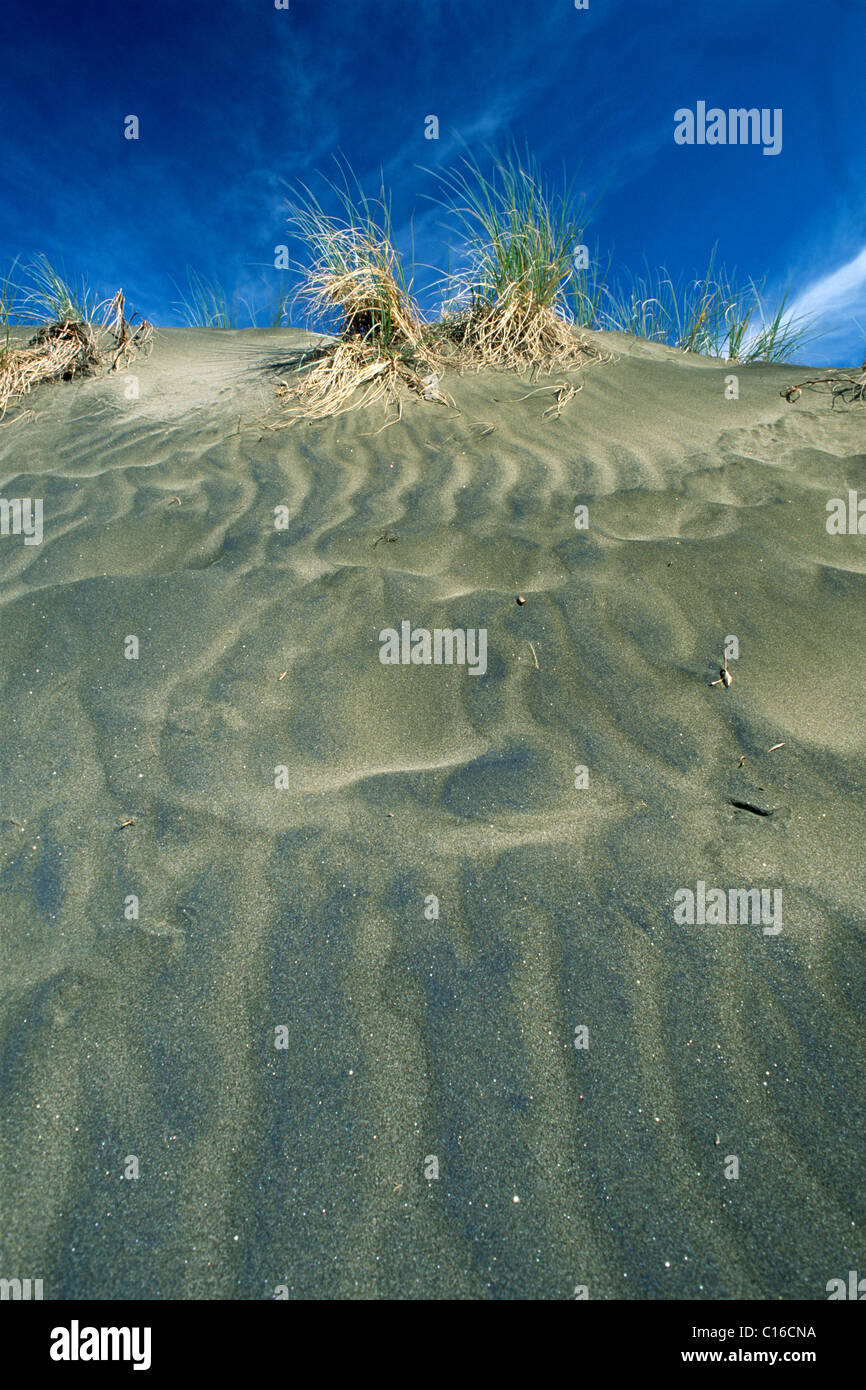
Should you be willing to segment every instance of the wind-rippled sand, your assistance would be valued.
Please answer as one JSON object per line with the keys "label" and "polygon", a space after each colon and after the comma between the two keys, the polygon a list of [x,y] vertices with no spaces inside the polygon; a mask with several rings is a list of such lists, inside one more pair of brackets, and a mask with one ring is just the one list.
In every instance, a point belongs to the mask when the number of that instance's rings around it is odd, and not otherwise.
{"label": "wind-rippled sand", "polygon": [[[827,1281],[863,1267],[864,999],[864,619],[866,536],[829,536],[826,501],[866,487],[866,407],[831,410],[827,397],[780,398],[804,368],[734,368],[610,336],[618,358],[570,377],[585,386],[555,420],[532,382],[494,373],[445,380],[458,410],[413,400],[390,428],[383,407],[273,433],[273,381],[300,334],[166,330],[137,374],[139,399],[122,376],[41,389],[34,421],[0,429],[0,496],[44,498],[43,544],[1,536],[0,987],[0,1277],[43,1278],[45,1298],[445,1298],[670,1298],[824,1299]],[[487,628],[487,668],[381,665],[378,633],[405,620],[424,628]],[[697,885],[782,889],[783,927],[676,925],[674,894]],[[728,634],[740,641],[732,687],[713,686]],[[574,528],[575,506],[589,507],[589,529]]]}

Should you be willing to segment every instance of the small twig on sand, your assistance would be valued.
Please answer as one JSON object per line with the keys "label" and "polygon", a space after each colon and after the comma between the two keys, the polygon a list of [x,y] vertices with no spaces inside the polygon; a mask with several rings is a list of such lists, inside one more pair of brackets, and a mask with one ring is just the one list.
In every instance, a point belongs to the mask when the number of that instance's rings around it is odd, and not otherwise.
{"label": "small twig on sand", "polygon": [[[485,421],[477,421],[468,423],[468,430],[471,437],[479,440],[486,437],[495,431],[496,427],[493,422]],[[442,441],[443,447],[451,442],[458,440],[466,443],[465,436],[462,440],[457,433],[452,433]]]}
{"label": "small twig on sand", "polygon": [[729,804],[737,809],[747,811],[759,817],[771,817],[774,813],[774,808],[766,808],[758,806],[756,804],[736,799],[731,799]]}
{"label": "small twig on sand", "polygon": [[718,679],[710,683],[711,687],[717,685],[721,684],[727,688],[732,684],[733,678],[728,668],[727,659],[725,658],[723,666],[720,669],[720,674]]}
{"label": "small twig on sand", "polygon": [[34,409],[28,408],[17,415],[7,419],[2,422],[2,427],[7,427],[18,423],[34,421],[37,418]]}
{"label": "small twig on sand", "polygon": [[556,385],[544,386],[536,388],[517,400],[522,401],[539,392],[556,392],[556,401],[543,412],[542,418],[545,419],[551,416],[558,419],[564,406],[583,388],[582,382],[576,386],[569,383],[563,383]]}
{"label": "small twig on sand", "polygon": [[536,669],[540,669],[535,649],[533,643],[530,641],[528,644],[532,652]]}
{"label": "small twig on sand", "polygon": [[396,403],[397,405],[397,414],[389,420],[386,421],[378,430],[370,432],[364,432],[361,437],[376,437],[392,424],[400,422],[402,418],[402,399],[398,398]]}

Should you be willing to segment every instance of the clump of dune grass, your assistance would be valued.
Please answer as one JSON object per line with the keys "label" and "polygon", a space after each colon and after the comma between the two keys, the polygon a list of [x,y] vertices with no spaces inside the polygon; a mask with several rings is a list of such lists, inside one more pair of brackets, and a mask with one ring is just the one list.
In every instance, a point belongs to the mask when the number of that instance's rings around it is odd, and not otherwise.
{"label": "clump of dune grass", "polygon": [[815,329],[815,316],[792,316],[789,310],[790,286],[785,290],[771,309],[765,304],[762,297],[763,287],[751,284],[754,309],[759,327],[753,329],[750,322],[736,347],[739,355],[731,359],[738,362],[789,362],[795,352],[799,353],[806,344],[815,341],[820,335]]}
{"label": "clump of dune grass", "polygon": [[457,169],[437,174],[444,195],[438,200],[463,236],[464,267],[451,277],[444,309],[443,333],[458,353],[461,364],[524,370],[576,366],[603,355],[595,345],[577,333],[565,290],[574,272],[574,257],[583,230],[567,185],[558,193],[552,192],[529,153],[521,157],[514,147],[503,156],[491,155],[491,171],[486,174],[476,160],[466,156]]}
{"label": "clump of dune grass", "polygon": [[[273,328],[288,326],[290,321],[292,294],[286,287],[283,274],[279,273],[277,285],[270,291],[264,311],[266,326]],[[253,323],[257,327],[257,321],[254,316]]]}
{"label": "clump of dune grass", "polygon": [[716,251],[714,247],[705,273],[690,280],[674,280],[665,268],[652,272],[647,263],[645,275],[631,275],[605,288],[596,309],[596,327],[625,332],[650,341],[659,341],[688,352],[722,358],[737,364],[786,361],[814,335],[810,319],[791,316],[788,307],[790,291],[786,290],[771,307],[764,303],[763,286],[751,281],[738,286],[735,275],[716,265]]}
{"label": "clump of dune grass", "polygon": [[10,325],[17,320],[17,311],[19,296],[17,284],[12,278],[17,264],[17,257],[9,271],[0,278],[0,327],[8,343]]}
{"label": "clump of dune grass", "polygon": [[325,180],[339,211],[329,214],[305,184],[289,204],[289,231],[305,248],[306,260],[300,264],[301,283],[295,297],[309,324],[334,335],[334,341],[303,353],[295,366],[294,380],[281,382],[280,394],[292,403],[292,419],[319,420],[386,399],[400,400],[401,387],[442,402],[435,375],[442,364],[428,326],[424,324],[393,239],[390,202],[382,188],[377,199],[368,198],[350,167],[339,164],[341,181]]}
{"label": "clump of dune grass", "polygon": [[100,301],[82,281],[77,287],[64,279],[43,256],[29,266],[30,281],[22,286],[16,303],[19,323],[39,323],[38,329],[25,345],[13,345],[10,332],[0,353],[0,420],[4,419],[11,401],[20,403],[41,383],[91,375],[103,369],[115,372],[128,365],[135,355],[149,352],[153,341],[153,326],[145,320],[126,320],[124,291],[120,290],[110,299]]}
{"label": "clump of dune grass", "polygon": [[242,309],[248,310],[246,303],[236,291],[228,292],[218,280],[209,280],[194,269],[187,266],[187,286],[185,290],[175,285],[181,297],[174,305],[183,323],[189,327],[228,329],[238,329]]}
{"label": "clump of dune grass", "polygon": [[233,330],[243,327],[258,328],[262,318],[264,326],[275,328],[288,326],[292,296],[281,273],[276,285],[268,286],[264,305],[257,306],[254,298],[241,294],[238,289],[227,290],[219,279],[209,279],[189,265],[186,271],[186,289],[175,283],[175,288],[180,296],[174,303],[174,309],[184,326]]}
{"label": "clump of dune grass", "polygon": [[97,292],[93,290],[84,276],[74,278],[67,275],[63,267],[57,268],[43,254],[22,269],[23,279],[18,286],[18,318],[21,323],[89,323],[96,318],[102,306]]}
{"label": "clump of dune grass", "polygon": [[593,330],[599,328],[599,319],[607,289],[607,277],[610,267],[610,256],[604,271],[602,272],[598,246],[596,245],[594,255],[586,268],[574,268],[565,288],[566,295],[575,327]]}

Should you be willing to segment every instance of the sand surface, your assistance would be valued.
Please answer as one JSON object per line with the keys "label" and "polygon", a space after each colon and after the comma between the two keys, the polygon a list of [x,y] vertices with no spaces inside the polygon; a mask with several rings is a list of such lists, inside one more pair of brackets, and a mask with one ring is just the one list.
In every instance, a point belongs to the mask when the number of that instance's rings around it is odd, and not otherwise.
{"label": "sand surface", "polygon": [[[585,385],[558,418],[541,418],[552,397],[505,373],[445,379],[457,409],[411,400],[395,425],[384,407],[274,433],[274,380],[303,334],[164,329],[135,378],[101,378],[43,389],[31,399],[37,419],[0,428],[0,498],[44,498],[43,543],[0,536],[0,902],[0,1276],[44,1279],[45,1298],[270,1298],[514,1298],[704,1298],[824,1299],[827,1280],[866,1268],[863,1234],[866,738],[863,714],[866,537],[827,534],[827,500],[866,490],[866,407],[832,410],[826,398],[781,399],[804,368],[736,368],[606,334],[618,358],[567,378]],[[487,668],[381,664],[378,633],[406,619],[418,628],[487,629]],[[783,929],[675,923],[674,894],[697,885],[782,890]],[[740,641],[732,687],[712,686],[729,634]]]}

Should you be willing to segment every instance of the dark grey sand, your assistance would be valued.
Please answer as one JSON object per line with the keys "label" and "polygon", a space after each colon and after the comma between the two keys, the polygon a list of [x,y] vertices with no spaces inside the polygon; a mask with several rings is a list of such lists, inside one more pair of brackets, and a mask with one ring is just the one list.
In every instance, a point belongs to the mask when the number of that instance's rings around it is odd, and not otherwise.
{"label": "dark grey sand", "polygon": [[[272,434],[274,369],[300,335],[165,330],[139,376],[138,401],[122,377],[44,388],[31,401],[37,420],[0,429],[0,496],[44,498],[43,544],[0,536],[2,1003],[0,1011],[0,1277],[43,1278],[45,1298],[271,1298],[489,1298],[590,1298],[826,1299],[826,1281],[866,1267],[863,1221],[866,749],[863,713],[866,537],[827,534],[826,501],[866,487],[866,407],[832,411],[826,397],[779,398],[804,369],[728,367],[615,337],[618,360],[570,377],[586,385],[555,421],[529,382],[496,373],[445,381],[460,411],[413,400],[389,429],[384,407]],[[489,669],[381,665],[378,632],[406,618],[416,627],[487,628]],[[674,894],[707,886],[782,889],[783,929],[674,923]],[[732,687],[712,686],[729,633],[741,644]],[[575,505],[589,506],[589,529],[574,529]],[[724,398],[734,370],[740,399]]]}

